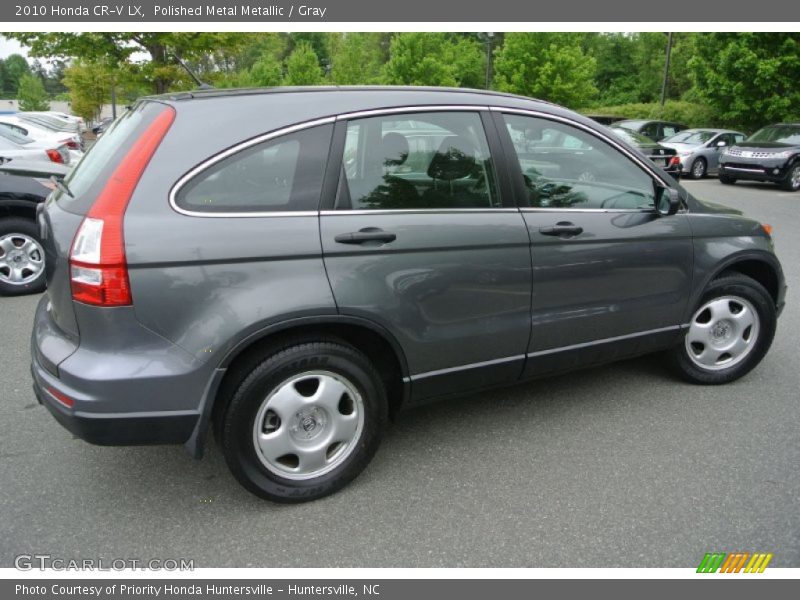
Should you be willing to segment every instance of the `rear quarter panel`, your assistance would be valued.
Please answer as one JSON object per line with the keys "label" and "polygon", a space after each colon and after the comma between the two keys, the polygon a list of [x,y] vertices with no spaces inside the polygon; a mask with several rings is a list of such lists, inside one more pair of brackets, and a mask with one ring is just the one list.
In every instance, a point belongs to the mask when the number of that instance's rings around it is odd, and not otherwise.
{"label": "rear quarter panel", "polygon": [[[138,320],[146,327],[178,345],[198,359],[218,364],[229,350],[245,337],[275,322],[306,315],[335,314],[335,305],[322,263],[318,215],[276,217],[201,217],[179,214],[169,205],[169,193],[175,181],[196,165],[232,145],[291,123],[288,105],[284,111],[268,110],[253,104],[257,98],[240,111],[232,110],[221,113],[219,102],[194,102],[178,107],[176,119],[139,182],[125,216],[124,233],[134,307]],[[305,120],[302,106],[294,114],[298,120]]]}

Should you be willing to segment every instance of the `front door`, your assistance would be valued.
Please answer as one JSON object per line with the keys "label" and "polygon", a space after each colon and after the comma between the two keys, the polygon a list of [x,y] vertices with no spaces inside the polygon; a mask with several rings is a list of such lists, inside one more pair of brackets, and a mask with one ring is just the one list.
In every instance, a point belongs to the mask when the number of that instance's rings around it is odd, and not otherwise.
{"label": "front door", "polygon": [[658,188],[656,177],[629,151],[622,151],[610,138],[606,141],[581,124],[524,114],[505,114],[498,117],[498,125],[519,170],[514,177],[531,240],[533,275],[531,340],[528,349],[528,375],[634,354],[668,344],[677,337],[689,294],[692,272],[692,238],[686,215],[659,216],[653,207]]}
{"label": "front door", "polygon": [[530,329],[531,266],[528,235],[524,219],[514,205],[507,177],[501,181],[489,140],[498,141],[492,120],[477,110],[424,110],[347,120],[342,158],[342,168],[334,207],[321,213],[321,235],[325,264],[339,312],[376,322],[393,334],[405,352],[415,399],[516,380],[522,372]]}

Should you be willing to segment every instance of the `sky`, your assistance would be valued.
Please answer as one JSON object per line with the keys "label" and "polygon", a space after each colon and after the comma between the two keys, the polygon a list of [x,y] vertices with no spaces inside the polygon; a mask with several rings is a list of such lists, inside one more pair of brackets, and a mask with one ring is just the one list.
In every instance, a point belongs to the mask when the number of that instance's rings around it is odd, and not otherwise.
{"label": "sky", "polygon": [[0,35],[0,58],[5,58],[10,55],[17,53],[27,57],[27,51],[16,41],[7,39]]}

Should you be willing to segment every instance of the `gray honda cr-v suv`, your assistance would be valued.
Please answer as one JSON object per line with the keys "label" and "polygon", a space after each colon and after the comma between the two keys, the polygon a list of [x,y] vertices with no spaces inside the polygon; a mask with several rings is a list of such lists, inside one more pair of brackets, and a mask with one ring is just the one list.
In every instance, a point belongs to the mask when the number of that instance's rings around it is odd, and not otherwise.
{"label": "gray honda cr-v suv", "polygon": [[353,479],[374,455],[388,417],[402,406],[663,349],[678,372],[691,382],[711,384],[733,381],[756,366],[770,347],[786,289],[768,229],[731,211],[696,200],[643,155],[590,120],[551,104],[508,95],[465,90],[400,88],[202,91],[146,98],[115,122],[47,201],[39,217],[46,253],[48,291],[38,306],[32,338],[32,369],[37,397],[67,429],[97,444],[183,443],[199,457],[210,425],[235,476],[251,492],[278,501],[303,501],[329,494]]}

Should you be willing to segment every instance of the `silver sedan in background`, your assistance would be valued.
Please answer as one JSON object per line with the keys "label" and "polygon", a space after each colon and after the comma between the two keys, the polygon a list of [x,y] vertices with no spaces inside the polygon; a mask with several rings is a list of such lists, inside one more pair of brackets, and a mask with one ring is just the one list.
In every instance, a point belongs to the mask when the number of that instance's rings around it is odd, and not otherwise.
{"label": "silver sedan in background", "polygon": [[719,158],[723,148],[731,146],[745,139],[745,134],[737,131],[721,129],[697,128],[682,131],[661,141],[662,145],[676,150],[681,161],[683,174],[696,179],[701,179],[710,173],[714,173],[718,170]]}

